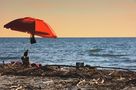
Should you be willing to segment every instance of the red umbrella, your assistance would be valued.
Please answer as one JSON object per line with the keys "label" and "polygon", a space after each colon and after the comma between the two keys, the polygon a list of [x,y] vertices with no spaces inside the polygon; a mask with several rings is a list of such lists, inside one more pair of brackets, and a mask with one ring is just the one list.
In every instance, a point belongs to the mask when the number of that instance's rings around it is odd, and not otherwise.
{"label": "red umbrella", "polygon": [[46,23],[42,20],[34,18],[28,17],[24,17],[26,18],[22,18],[16,19],[10,22],[5,25],[4,24],[4,28],[8,28],[6,29],[10,28],[12,30],[23,32],[25,32],[30,33],[31,37],[31,44],[36,43],[34,36],[35,35],[36,35],[46,38],[57,38],[57,37],[55,33],[51,27]]}

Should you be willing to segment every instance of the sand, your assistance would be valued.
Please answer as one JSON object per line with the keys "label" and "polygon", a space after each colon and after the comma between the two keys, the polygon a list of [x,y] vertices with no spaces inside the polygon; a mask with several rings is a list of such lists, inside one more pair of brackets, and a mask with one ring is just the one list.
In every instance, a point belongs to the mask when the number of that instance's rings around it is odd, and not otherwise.
{"label": "sand", "polygon": [[68,67],[56,65],[47,65],[39,67],[24,67],[20,64],[7,64],[3,65],[0,65],[0,75],[1,73],[0,80],[0,90],[136,90],[136,72],[131,71],[127,71],[111,69],[110,70],[102,69],[101,70],[94,67],[94,68],[88,66],[78,67],[80,68],[72,67]]}

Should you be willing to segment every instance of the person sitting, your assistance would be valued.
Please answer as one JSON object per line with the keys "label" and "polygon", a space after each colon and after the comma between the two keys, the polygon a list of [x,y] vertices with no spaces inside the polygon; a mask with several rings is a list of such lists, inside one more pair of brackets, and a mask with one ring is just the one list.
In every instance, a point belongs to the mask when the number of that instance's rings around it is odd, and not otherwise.
{"label": "person sitting", "polygon": [[24,54],[21,58],[22,62],[25,67],[29,67],[30,65],[28,54],[28,50],[27,49],[24,53]]}

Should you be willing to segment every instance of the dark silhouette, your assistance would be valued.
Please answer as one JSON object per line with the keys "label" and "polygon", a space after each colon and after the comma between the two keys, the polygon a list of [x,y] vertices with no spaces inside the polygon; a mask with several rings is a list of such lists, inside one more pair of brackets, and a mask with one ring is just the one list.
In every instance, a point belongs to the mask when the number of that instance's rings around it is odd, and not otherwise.
{"label": "dark silhouette", "polygon": [[30,66],[29,58],[28,54],[28,50],[27,49],[24,53],[24,54],[21,58],[23,65],[23,66],[28,67]]}
{"label": "dark silhouette", "polygon": [[36,43],[36,40],[33,34],[30,39],[30,43],[32,44]]}
{"label": "dark silhouette", "polygon": [[27,58],[28,54],[28,49],[24,52],[24,56],[26,56]]}
{"label": "dark silhouette", "polygon": [[2,60],[3,64],[4,66],[5,64],[4,60],[3,62]]}

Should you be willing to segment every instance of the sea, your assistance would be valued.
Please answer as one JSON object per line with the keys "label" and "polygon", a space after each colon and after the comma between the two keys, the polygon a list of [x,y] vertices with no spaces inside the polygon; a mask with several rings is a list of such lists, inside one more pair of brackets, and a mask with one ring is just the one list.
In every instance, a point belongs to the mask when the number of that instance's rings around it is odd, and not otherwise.
{"label": "sea", "polygon": [[44,65],[49,64],[54,64],[63,65],[61,64],[68,65],[75,65],[77,61],[78,62],[84,62],[84,64],[92,66],[112,67],[131,69],[136,69],[136,38],[59,38],[55,39],[43,38],[36,38],[37,42],[38,43],[32,44],[30,44],[30,42],[29,38],[0,38],[0,63],[4,62],[3,61],[8,63],[12,61],[21,61],[21,56],[23,55],[24,51],[28,49],[29,51],[29,57],[31,62],[34,63],[40,63]]}

